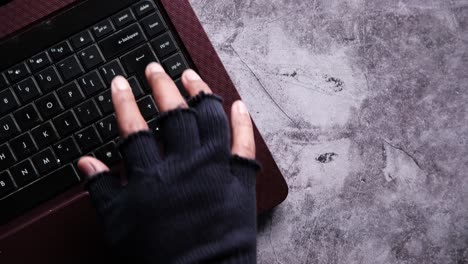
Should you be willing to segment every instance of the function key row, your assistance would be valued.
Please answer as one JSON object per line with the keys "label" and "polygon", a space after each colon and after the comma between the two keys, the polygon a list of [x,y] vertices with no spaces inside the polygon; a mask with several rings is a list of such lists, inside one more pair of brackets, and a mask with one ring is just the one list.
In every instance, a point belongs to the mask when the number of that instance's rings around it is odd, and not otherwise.
{"label": "function key row", "polygon": [[36,72],[52,64],[52,62],[47,52],[44,51],[34,56],[28,60],[28,64],[30,68],[33,72]]}
{"label": "function key row", "polygon": [[[73,55],[59,62],[57,66],[63,78],[53,78],[57,76],[55,67],[50,67],[44,71],[50,74],[44,77],[39,73],[40,81],[44,83],[47,90],[51,89],[62,82],[70,81],[84,73],[85,70],[89,70],[105,62],[102,54],[110,58],[127,50],[146,40],[138,24],[133,24],[100,42],[99,44],[103,49],[102,53],[97,45],[90,46],[78,53],[78,58]],[[172,54],[177,51],[177,47],[173,38],[169,32],[163,33],[168,29],[158,13],[153,13],[145,18],[142,23],[146,33],[150,37],[158,34],[165,33],[151,41],[152,46],[156,52],[157,56],[162,59]],[[144,72],[144,68],[148,62],[158,60],[146,46],[141,49],[138,49],[122,57],[128,70],[132,73],[137,71]],[[179,54],[174,62],[174,58],[163,63],[171,76],[175,78],[187,67],[185,60]],[[49,51],[54,59],[59,59],[71,52],[71,48],[66,40],[50,49]],[[79,43],[85,45],[90,43],[94,40],[89,31],[84,31],[71,38],[75,47],[81,47]],[[45,51],[44,53],[37,55],[35,70],[39,69],[52,62]],[[143,4],[142,10],[148,10],[145,4]],[[109,84],[111,82],[106,76],[106,80]],[[27,68],[18,71],[28,71]],[[32,58],[29,62],[33,63]]]}
{"label": "function key row", "polygon": [[[39,72],[37,75],[43,80],[42,75],[49,73],[56,67],[52,66],[52,60],[56,62],[56,66],[60,71],[64,81],[70,80],[77,77],[85,71],[83,70],[89,70],[105,62],[103,57],[99,49],[96,45],[91,46],[78,53],[78,57],[73,55],[73,51],[67,40],[56,45],[48,50],[38,54],[27,60],[27,64],[24,62],[18,64],[7,70],[5,73],[7,80],[3,74],[0,74],[0,89],[4,89],[11,83],[16,83],[25,78],[33,72]],[[50,80],[46,80],[46,82],[50,82]],[[47,69],[42,70],[47,67]]]}
{"label": "function key row", "polygon": [[[5,71],[5,76],[0,73],[0,89],[6,88],[11,83],[15,83],[23,79],[33,72],[39,71],[52,64],[52,60],[56,62],[62,59],[76,51],[87,46],[95,41],[95,38],[101,38],[111,33],[115,32],[116,28],[121,28],[131,23],[155,10],[154,4],[150,1],[141,1],[130,8],[124,10],[113,16],[111,20],[108,19],[98,23],[90,28],[90,30],[85,30],[73,36],[68,40],[59,43],[53,46],[46,51],[40,52],[29,59],[12,67]],[[87,69],[93,66],[88,65]],[[9,82],[4,78],[7,77]]]}

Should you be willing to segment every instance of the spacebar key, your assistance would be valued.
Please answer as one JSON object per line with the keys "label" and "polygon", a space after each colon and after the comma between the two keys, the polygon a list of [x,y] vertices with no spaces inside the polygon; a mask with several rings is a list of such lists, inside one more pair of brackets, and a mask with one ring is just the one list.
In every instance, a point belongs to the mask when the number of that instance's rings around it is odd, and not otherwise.
{"label": "spacebar key", "polygon": [[115,56],[131,48],[146,40],[139,25],[137,24],[133,24],[119,31],[99,42],[100,47],[102,52],[107,59],[110,59]]}
{"label": "spacebar key", "polygon": [[37,181],[15,193],[0,200],[0,225],[5,223],[29,209],[37,205],[42,202],[51,198],[58,194],[58,193],[79,182],[79,179],[75,171],[71,165],[67,165],[43,177]]}

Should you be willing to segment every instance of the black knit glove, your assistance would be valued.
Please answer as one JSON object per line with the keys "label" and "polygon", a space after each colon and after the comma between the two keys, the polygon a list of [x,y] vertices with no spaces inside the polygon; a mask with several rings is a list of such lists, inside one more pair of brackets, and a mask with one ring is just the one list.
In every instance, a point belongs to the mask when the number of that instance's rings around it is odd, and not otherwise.
{"label": "black knit glove", "polygon": [[218,97],[201,93],[189,101],[190,108],[174,110],[160,115],[159,122],[163,147],[159,147],[151,131],[138,132],[126,138],[119,147],[124,159],[128,183],[122,187],[119,179],[108,172],[102,173],[92,178],[87,185],[90,195],[105,228],[106,237],[112,248],[125,263],[256,263],[256,220],[255,183],[256,173],[260,166],[254,161],[231,155],[230,149],[230,131],[227,118]]}

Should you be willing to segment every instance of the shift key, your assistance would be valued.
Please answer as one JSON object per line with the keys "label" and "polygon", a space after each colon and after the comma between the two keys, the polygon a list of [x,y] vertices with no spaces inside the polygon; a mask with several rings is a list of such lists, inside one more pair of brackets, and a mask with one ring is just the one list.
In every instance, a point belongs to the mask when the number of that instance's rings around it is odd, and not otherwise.
{"label": "shift key", "polygon": [[99,43],[102,52],[107,59],[110,59],[135,46],[146,40],[139,25],[137,24],[133,24],[123,29],[106,38]]}

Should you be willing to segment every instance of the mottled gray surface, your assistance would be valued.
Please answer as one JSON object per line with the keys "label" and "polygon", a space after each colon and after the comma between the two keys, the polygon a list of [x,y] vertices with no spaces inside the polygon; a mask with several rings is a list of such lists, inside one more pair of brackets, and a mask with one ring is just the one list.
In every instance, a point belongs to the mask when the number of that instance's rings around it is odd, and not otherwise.
{"label": "mottled gray surface", "polygon": [[468,263],[468,30],[468,0],[228,0],[191,0],[195,9],[266,140],[290,187],[290,194],[286,201],[264,220],[259,229],[258,250],[258,263]]}

